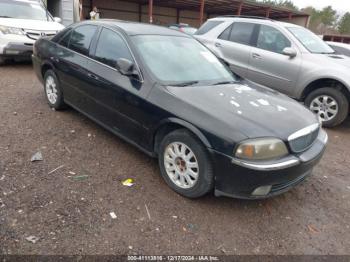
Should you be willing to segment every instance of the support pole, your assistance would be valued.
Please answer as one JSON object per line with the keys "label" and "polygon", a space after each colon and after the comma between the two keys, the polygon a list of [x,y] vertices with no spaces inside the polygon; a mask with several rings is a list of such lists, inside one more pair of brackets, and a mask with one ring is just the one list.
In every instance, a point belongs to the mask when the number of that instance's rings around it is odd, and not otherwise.
{"label": "support pole", "polygon": [[244,1],[240,2],[239,7],[238,5],[237,16],[240,16],[241,15],[244,2],[242,2]]}
{"label": "support pole", "polygon": [[266,11],[266,18],[269,18],[270,16],[271,8],[269,7]]}
{"label": "support pole", "polygon": [[288,21],[292,20],[292,16],[293,18],[292,13],[289,13],[288,19],[290,20]]}
{"label": "support pole", "polygon": [[204,17],[204,12],[205,0],[199,0],[201,1],[200,4],[200,10],[199,23],[200,27],[203,23]]}
{"label": "support pole", "polygon": [[153,0],[149,0],[149,11],[148,9],[149,17],[149,23],[152,24],[153,22]]}

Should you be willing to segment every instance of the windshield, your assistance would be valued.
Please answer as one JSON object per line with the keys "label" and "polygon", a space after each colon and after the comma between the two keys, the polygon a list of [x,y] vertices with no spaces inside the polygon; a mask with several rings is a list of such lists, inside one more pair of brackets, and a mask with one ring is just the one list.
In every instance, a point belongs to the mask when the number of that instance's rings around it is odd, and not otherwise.
{"label": "windshield", "polygon": [[325,54],[334,53],[334,50],[329,46],[320,38],[319,37],[308,30],[300,27],[289,27],[288,29],[304,46],[306,48],[312,53],[318,53]]}
{"label": "windshield", "polygon": [[52,19],[51,18],[48,13],[44,8],[39,2],[28,2],[13,0],[0,0],[0,17],[10,18],[25,19],[39,20],[43,20],[47,21]]}
{"label": "windshield", "polygon": [[157,79],[168,84],[173,84],[205,82],[212,84],[219,82],[228,82],[235,81],[233,74],[220,62],[216,56],[212,54],[209,50],[192,38],[172,36],[146,35],[139,35],[132,38],[143,60],[146,65]]}

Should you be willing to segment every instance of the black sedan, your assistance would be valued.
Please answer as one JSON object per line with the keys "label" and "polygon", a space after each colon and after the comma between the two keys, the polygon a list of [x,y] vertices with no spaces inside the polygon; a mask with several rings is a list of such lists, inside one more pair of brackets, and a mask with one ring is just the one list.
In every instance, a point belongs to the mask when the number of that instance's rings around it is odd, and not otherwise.
{"label": "black sedan", "polygon": [[269,89],[238,78],[214,55],[205,47],[191,37],[167,28],[137,23],[108,20],[74,24],[52,38],[43,38],[37,41],[34,47],[33,62],[36,74],[43,84],[49,106],[58,110],[68,105],[82,113],[113,133],[126,140],[151,156],[158,157],[161,174],[168,185],[179,194],[191,198],[196,198],[214,190],[216,195],[252,199],[269,197],[284,192],[304,180],[322,157],[328,138],[315,115],[299,104],[283,95]]}

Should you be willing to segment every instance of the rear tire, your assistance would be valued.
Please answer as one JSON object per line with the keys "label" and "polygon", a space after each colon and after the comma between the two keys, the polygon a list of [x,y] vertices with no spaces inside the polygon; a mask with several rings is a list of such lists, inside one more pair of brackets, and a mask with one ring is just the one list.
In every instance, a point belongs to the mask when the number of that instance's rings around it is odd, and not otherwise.
{"label": "rear tire", "polygon": [[344,93],[337,89],[333,88],[325,87],[316,90],[312,92],[306,97],[305,101],[305,105],[313,112],[319,116],[322,121],[324,127],[334,127],[341,124],[347,117],[349,113],[349,102],[347,98]]}
{"label": "rear tire", "polygon": [[208,193],[213,189],[214,179],[212,164],[207,150],[200,140],[194,135],[186,129],[179,129],[165,136],[160,145],[159,152],[159,164],[162,177],[173,190],[179,194],[188,198],[198,198]]}
{"label": "rear tire", "polygon": [[60,84],[56,75],[53,70],[48,70],[45,72],[44,79],[44,88],[47,101],[50,107],[59,110],[63,109],[67,106],[64,102],[63,93]]}

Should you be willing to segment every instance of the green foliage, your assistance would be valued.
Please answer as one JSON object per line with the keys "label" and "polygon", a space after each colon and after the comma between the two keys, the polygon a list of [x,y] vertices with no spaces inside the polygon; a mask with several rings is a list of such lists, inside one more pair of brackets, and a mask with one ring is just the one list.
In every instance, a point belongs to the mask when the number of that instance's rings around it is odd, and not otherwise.
{"label": "green foliage", "polygon": [[293,10],[299,10],[299,8],[293,4],[294,3],[290,0],[249,0],[252,2],[259,2],[265,4],[271,5],[273,6],[287,8]]}
{"label": "green foliage", "polygon": [[340,20],[339,24],[338,29],[341,34],[350,34],[350,13],[348,12],[343,15],[343,16]]}

